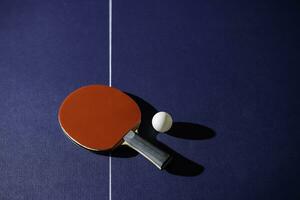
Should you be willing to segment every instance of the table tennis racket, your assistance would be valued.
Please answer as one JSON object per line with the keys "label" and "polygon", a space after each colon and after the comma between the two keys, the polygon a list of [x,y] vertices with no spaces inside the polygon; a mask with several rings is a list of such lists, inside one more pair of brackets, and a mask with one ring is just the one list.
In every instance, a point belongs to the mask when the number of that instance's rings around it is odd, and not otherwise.
{"label": "table tennis racket", "polygon": [[61,127],[66,135],[73,141],[84,148],[95,151],[110,151],[121,145],[127,145],[141,154],[155,165],[155,166],[162,170],[167,164],[170,157],[167,153],[159,149],[141,137],[135,132],[138,128],[141,121],[141,112],[139,107],[133,99],[121,91],[115,88],[102,85],[90,85],[79,88],[67,96],[59,108],[58,119]]}

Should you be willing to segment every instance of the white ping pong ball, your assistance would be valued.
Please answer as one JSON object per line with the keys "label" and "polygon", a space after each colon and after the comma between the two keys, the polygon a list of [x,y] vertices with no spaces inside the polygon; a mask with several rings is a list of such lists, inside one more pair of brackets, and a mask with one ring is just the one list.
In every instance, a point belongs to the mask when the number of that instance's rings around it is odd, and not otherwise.
{"label": "white ping pong ball", "polygon": [[167,131],[171,128],[173,121],[171,115],[166,112],[159,112],[155,114],[152,119],[152,125],[155,130],[162,133]]}

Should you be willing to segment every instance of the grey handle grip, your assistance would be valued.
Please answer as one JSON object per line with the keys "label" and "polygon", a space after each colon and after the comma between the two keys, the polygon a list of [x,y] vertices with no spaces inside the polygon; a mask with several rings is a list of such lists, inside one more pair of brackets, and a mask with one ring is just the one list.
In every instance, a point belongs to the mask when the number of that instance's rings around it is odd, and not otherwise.
{"label": "grey handle grip", "polygon": [[124,138],[125,144],[126,144],[141,154],[150,161],[157,167],[161,170],[165,167],[168,162],[170,158],[170,155],[163,151],[159,149],[147,141],[142,138],[132,131],[131,131],[125,135]]}

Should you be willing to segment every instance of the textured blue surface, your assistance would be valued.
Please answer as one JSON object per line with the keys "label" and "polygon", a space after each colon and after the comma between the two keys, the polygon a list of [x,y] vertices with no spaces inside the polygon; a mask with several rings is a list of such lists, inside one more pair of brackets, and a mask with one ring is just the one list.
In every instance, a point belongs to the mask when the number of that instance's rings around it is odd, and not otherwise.
{"label": "textured blue surface", "polygon": [[[174,160],[165,171],[159,171],[141,156],[127,149],[122,149],[114,154],[112,160],[112,199],[175,199],[208,200],[227,199],[300,199],[299,185],[299,128],[299,51],[300,47],[299,4],[291,1],[279,2],[256,1],[244,2],[232,0],[228,1],[163,1],[113,0],[113,60],[112,85],[134,95],[143,110],[143,121],[140,134],[174,155]],[[0,200],[35,199],[108,199],[108,157],[89,152],[76,146],[63,135],[57,120],[58,107],[67,94],[80,86],[97,83],[108,84],[108,1],[94,0],[80,1],[40,0],[33,1],[1,0],[0,6]],[[156,109],[171,112],[176,123],[169,133],[157,137],[165,146],[150,136],[155,134],[148,121]]]}

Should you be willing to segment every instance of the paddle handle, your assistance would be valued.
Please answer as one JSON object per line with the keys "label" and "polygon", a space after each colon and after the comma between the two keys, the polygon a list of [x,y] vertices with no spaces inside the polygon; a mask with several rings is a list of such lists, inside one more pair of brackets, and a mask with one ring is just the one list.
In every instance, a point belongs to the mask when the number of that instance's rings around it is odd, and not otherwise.
{"label": "paddle handle", "polygon": [[167,153],[159,149],[155,146],[142,138],[143,137],[138,136],[135,132],[131,131],[125,135],[124,138],[125,144],[129,146],[141,154],[150,161],[157,167],[161,170],[165,167],[170,159],[170,155]]}

